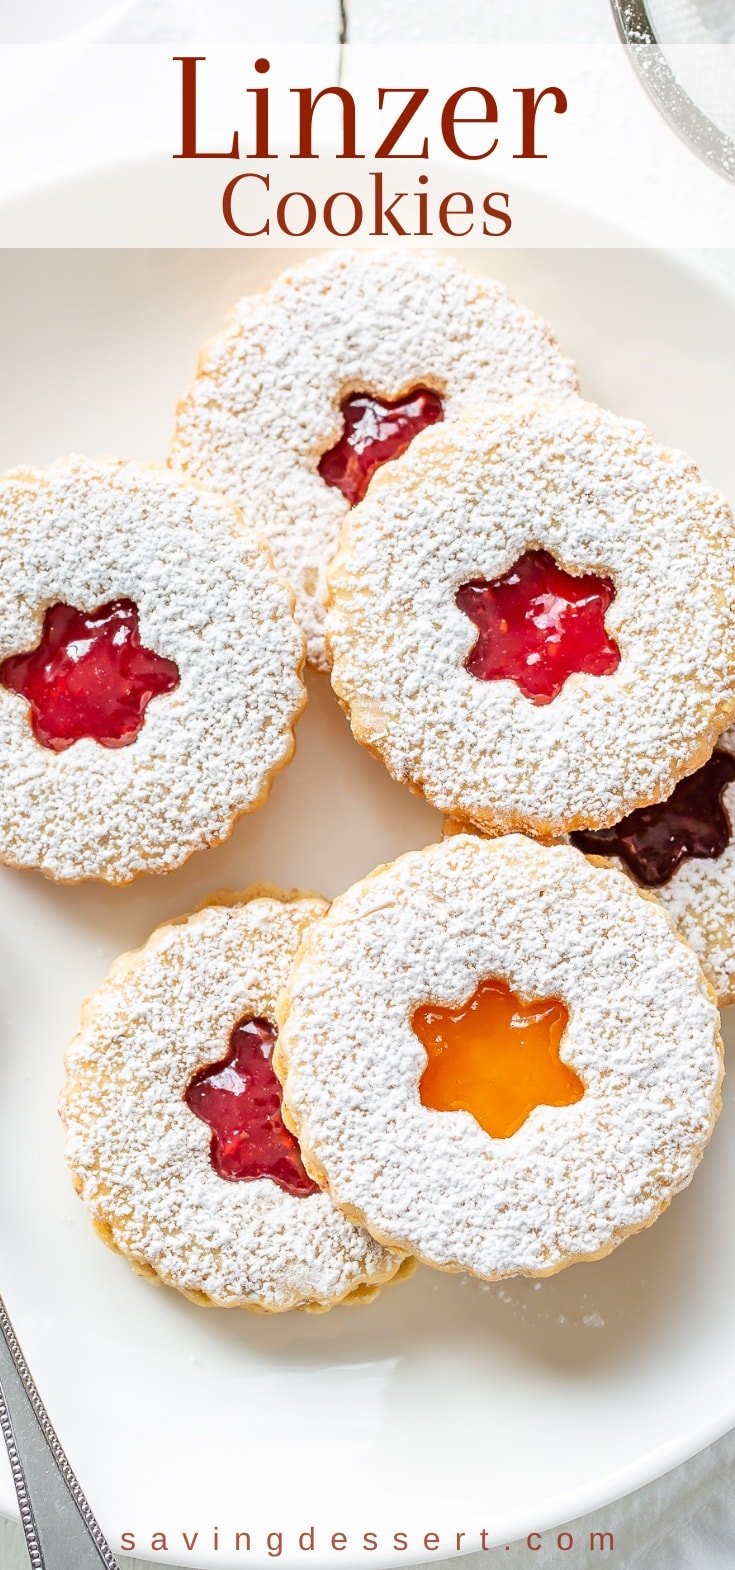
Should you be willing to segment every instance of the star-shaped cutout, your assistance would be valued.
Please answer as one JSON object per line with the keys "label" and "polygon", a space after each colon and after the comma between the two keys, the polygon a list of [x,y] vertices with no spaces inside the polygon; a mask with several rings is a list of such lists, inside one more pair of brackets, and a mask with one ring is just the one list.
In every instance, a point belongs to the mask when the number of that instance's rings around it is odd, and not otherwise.
{"label": "star-shaped cutout", "polygon": [[620,857],[641,885],[652,888],[664,886],[684,862],[690,859],[715,859],[722,855],[731,839],[732,827],[722,794],[735,779],[735,758],[723,750],[715,750],[708,762],[690,776],[679,782],[670,797],[664,802],[635,810],[613,827],[594,831],[578,831],[571,834],[572,842],[585,853]]}
{"label": "star-shaped cutout", "polygon": [[413,1013],[412,1026],[427,1053],[428,1060],[419,1085],[421,1104],[437,1111],[467,1110],[493,1139],[513,1136],[537,1105],[570,1106],[584,1095],[584,1085],[576,1073],[559,1059],[560,1045],[569,1015],[562,1001],[553,997],[526,1002],[502,980],[492,978],[483,980],[466,1003],[457,1008],[423,1005]]}
{"label": "star-shaped cutout", "polygon": [[172,691],[180,682],[179,670],[174,661],[162,657],[140,644],[138,610],[132,599],[119,599],[88,612],[60,602],[46,609],[41,637],[34,650],[7,657],[0,665],[0,685],[23,696],[29,704],[31,726],[37,742],[55,751],[63,751],[82,738],[92,738],[104,747],[115,748],[133,743],[142,728],[146,707],[152,698]]}
{"label": "star-shaped cutout", "polygon": [[386,462],[397,457],[405,451],[420,430],[443,419],[443,404],[440,395],[431,389],[418,387],[399,399],[388,401],[367,392],[353,392],[342,401],[341,410],[344,420],[343,434],[332,448],[323,454],[317,470],[328,485],[339,488],[352,507],[363,498],[373,473]]}
{"label": "star-shaped cutout", "polygon": [[319,1192],[318,1187],[305,1172],[297,1139],[284,1125],[281,1113],[282,1091],[272,1065],[272,1053],[277,1031],[267,1019],[242,1020],[232,1033],[228,1057],[197,1072],[186,1090],[185,1099],[189,1108],[213,1130],[210,1149],[212,1165],[220,1176],[229,1180],[251,1180],[266,1177],[294,1196],[305,1196]]}
{"label": "star-shaped cutout", "polygon": [[511,679],[534,704],[546,704],[558,695],[568,677],[574,673],[604,675],[616,670],[620,657],[618,647],[605,631],[604,616],[616,593],[611,581],[593,574],[573,575],[558,565],[548,552],[533,549],[525,553],[506,574],[495,580],[474,579],[462,585],[456,593],[456,604],[478,628],[478,637],[464,664],[469,673],[482,680]]}

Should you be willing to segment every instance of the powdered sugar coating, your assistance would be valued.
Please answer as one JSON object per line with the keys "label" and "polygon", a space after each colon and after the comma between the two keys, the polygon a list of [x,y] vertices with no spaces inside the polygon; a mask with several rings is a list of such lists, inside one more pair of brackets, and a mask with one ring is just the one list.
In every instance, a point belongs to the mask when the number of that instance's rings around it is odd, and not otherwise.
{"label": "powdered sugar coating", "polygon": [[0,687],[0,858],[16,865],[37,867],[58,880],[97,878],[123,883],[142,871],[168,872],[195,851],[226,839],[237,816],[257,806],[266,796],[274,773],[293,755],[293,726],[304,705],[303,638],[293,620],[291,591],[275,574],[267,552],[230,503],[166,473],[111,459],[97,462],[72,456],[40,471],[14,471],[0,480],[0,658],[37,646],[47,606],[60,601],[88,611],[119,597],[132,598],[139,610],[141,643],[177,663],[181,680],[175,691],[149,703],[141,731],[132,744],[112,750],[85,738],[58,754],[34,740],[25,699]]}
{"label": "powdered sugar coating", "polygon": [[[666,884],[644,892],[660,899],[682,936],[696,952],[717,993],[720,1007],[735,1002],[735,843],[731,837],[723,853],[715,858],[691,858],[682,863]],[[735,828],[735,782],[724,788],[722,800],[731,828]],[[447,838],[469,831],[458,819],[445,818],[442,833]],[[731,728],[718,740],[717,748],[735,754],[735,728]],[[622,859],[609,855],[610,863],[626,874],[637,884],[637,879]]]}
{"label": "powdered sugar coating", "polygon": [[325,574],[349,506],[339,490],[328,486],[316,471],[319,459],[342,434],[341,400],[351,391],[366,391],[393,400],[421,383],[442,393],[447,418],[474,401],[498,401],[526,391],[555,396],[577,391],[577,372],[561,353],[549,328],[539,317],[514,301],[499,283],[471,275],[450,258],[387,249],[379,252],[330,252],[282,274],[266,292],[241,299],[224,329],[203,351],[196,380],[180,406],[169,459],[173,466],[232,496],[268,540],[278,566],[295,586],[298,617],[306,632],[310,662],[328,669],[323,633]]}
{"label": "powdered sugar coating", "polygon": [[[735,843],[732,837],[720,856],[713,859],[693,858],[683,862],[667,883],[654,891],[677,925],[682,935],[697,953],[705,969],[713,981],[721,1006],[735,1001]],[[735,830],[735,782],[723,791],[722,801],[731,825]],[[718,748],[735,755],[735,729],[730,729],[718,742]]]}
{"label": "powdered sugar coating", "polygon": [[403,1262],[349,1222],[324,1193],[296,1197],[266,1178],[247,1182],[223,1180],[210,1161],[211,1130],[187,1107],[183,1093],[199,1068],[227,1057],[232,1030],[245,1016],[275,1019],[276,1000],[306,927],[323,913],[327,904],[315,896],[287,897],[272,893],[209,907],[182,921],[159,928],[141,951],[119,958],[105,983],[85,1006],[81,1030],[67,1054],[67,1079],[61,1107],[67,1131],[66,1154],[78,1191],[107,1240],[139,1267],[189,1295],[220,1306],[246,1306],[272,1312],[297,1307],[326,1307],[350,1294],[366,1295],[394,1275]]}
{"label": "powdered sugar coating", "polygon": [[[325,1174],[336,1202],[375,1233],[440,1268],[469,1270],[482,1277],[550,1273],[574,1260],[599,1256],[651,1221],[694,1173],[719,1110],[722,1066],[718,1011],[694,953],[683,944],[657,901],[645,899],[617,869],[592,864],[571,846],[547,847],[516,835],[489,840],[462,834],[379,869],[336,901],[323,921],[308,933],[281,1006],[277,1069],[285,1083],[283,1108],[299,1133],[304,1159],[314,1173]],[[458,1007],[488,977],[500,977],[525,998],[559,997],[570,1011],[560,1055],[583,1079],[585,1095],[565,1108],[537,1107],[511,1139],[493,1140],[468,1112],[436,1112],[421,1105],[418,1086],[427,1056],[410,1024],[414,1008],[427,1003]]]}
{"label": "powdered sugar coating", "polygon": [[[332,601],[327,624],[333,656],[333,683],[358,740],[382,758],[393,776],[420,789],[437,808],[491,832],[520,829],[552,839],[570,828],[611,825],[636,806],[665,798],[679,778],[704,762],[735,706],[735,523],[724,498],[704,484],[691,460],[656,443],[646,428],[576,399],[547,404],[525,399],[496,411],[474,411],[420,433],[406,454],[374,476],[368,495],[348,519],[329,577]],[[455,603],[456,590],[470,579],[499,577],[533,547],[548,550],[567,571],[612,577],[617,593],[604,621],[622,656],[610,676],[572,675],[551,703],[535,706],[512,681],[481,681],[463,668],[477,630]]]}

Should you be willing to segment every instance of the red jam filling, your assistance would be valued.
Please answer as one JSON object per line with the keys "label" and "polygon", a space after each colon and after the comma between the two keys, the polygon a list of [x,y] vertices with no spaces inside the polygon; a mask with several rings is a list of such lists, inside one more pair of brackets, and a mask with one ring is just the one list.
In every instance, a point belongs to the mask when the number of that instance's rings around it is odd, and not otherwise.
{"label": "red jam filling", "polygon": [[456,604],[478,628],[478,638],[466,660],[464,668],[481,680],[513,679],[524,695],[536,704],[546,704],[556,697],[571,673],[602,675],[614,672],[620,660],[619,648],[607,635],[603,618],[616,593],[612,581],[592,574],[574,575],[561,568],[548,552],[533,549],[524,554],[506,574],[496,580],[473,580],[462,585],[456,595]]}
{"label": "red jam filling", "polygon": [[269,1021],[262,1019],[245,1019],[234,1029],[227,1058],[196,1073],[186,1090],[185,1099],[189,1108],[213,1130],[210,1150],[212,1167],[224,1179],[245,1181],[266,1177],[294,1196],[306,1196],[320,1191],[304,1169],[297,1139],[284,1125],[281,1114],[282,1091],[272,1065],[272,1052],[277,1032]]}
{"label": "red jam filling", "polygon": [[576,831],[571,836],[573,843],[586,853],[617,856],[624,861],[639,883],[647,887],[659,887],[667,883],[682,863],[690,859],[715,859],[722,855],[731,838],[731,823],[722,797],[727,786],[735,780],[735,757],[716,749],[709,761],[693,774],[679,782],[666,802],[635,810],[613,827],[594,831]]}
{"label": "red jam filling", "polygon": [[140,645],[137,605],[129,599],[119,599],[88,613],[60,602],[46,609],[40,643],[31,651],[6,658],[0,665],[0,684],[28,700],[33,734],[41,744],[59,753],[83,738],[92,738],[107,748],[117,748],[133,742],[143,726],[145,709],[152,698],[172,691],[180,682],[177,664]]}
{"label": "red jam filling", "polygon": [[352,507],[364,497],[373,473],[386,462],[399,456],[406,450],[420,430],[443,419],[443,402],[438,393],[428,388],[419,387],[395,401],[386,401],[366,392],[356,392],[346,396],[341,405],[344,422],[343,434],[333,448],[323,454],[317,470],[328,485],[339,488]]}
{"label": "red jam filling", "polygon": [[538,1105],[570,1106],[583,1097],[585,1087],[576,1073],[559,1059],[560,1047],[569,1012],[557,997],[525,1001],[501,979],[489,978],[481,982],[467,1002],[456,1008],[428,1004],[415,1009],[411,1024],[427,1053],[427,1063],[419,1085],[421,1104],[437,1111],[467,1110],[492,1138],[508,1138],[514,1134]]}

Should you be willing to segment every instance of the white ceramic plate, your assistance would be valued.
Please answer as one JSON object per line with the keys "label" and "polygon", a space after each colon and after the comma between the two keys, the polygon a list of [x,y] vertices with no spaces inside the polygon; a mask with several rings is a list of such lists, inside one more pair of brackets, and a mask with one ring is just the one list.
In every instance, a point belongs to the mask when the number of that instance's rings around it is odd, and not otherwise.
{"label": "white ceramic plate", "polygon": [[[343,1565],[390,1563],[394,1530],[409,1536],[402,1564],[425,1560],[423,1533],[440,1533],[441,1553],[478,1546],[482,1529],[501,1544],[609,1501],[683,1459],[733,1424],[735,1259],[735,1105],[728,1105],[700,1173],[659,1224],[599,1264],[580,1266],[546,1282],[487,1287],[424,1271],[368,1308],[269,1319],[200,1309],[137,1278],[98,1242],[69,1186],[55,1110],[64,1045],[76,1025],[81,998],[102,979],[114,954],[141,942],[158,921],[191,908],[211,890],[265,879],[335,893],[382,860],[437,837],[439,821],[355,746],[324,680],[314,680],[293,766],[281,777],[265,810],[242,823],[230,842],[167,879],[143,879],[126,890],[62,888],[5,869],[0,876],[0,963],[3,1041],[0,1056],[0,1285],[54,1420],[115,1548],[130,1530],[144,1559],[154,1530],[166,1532],[167,1548],[156,1560],[226,1570],[267,1559],[265,1533],[283,1531],[282,1564],[298,1563],[297,1533],[316,1527],[315,1564],[331,1563],[328,1533],[344,1531],[349,1546],[332,1557]],[[283,253],[58,252],[1,255],[2,465],[43,462],[70,448],[157,457],[164,451],[174,402],[188,382],[197,348],[239,292],[261,283],[287,259]],[[691,449],[711,479],[735,493],[735,301],[685,261],[641,251],[498,252],[467,255],[467,265],[493,269],[556,322],[563,343],[578,359],[589,396],[650,421],[662,438]],[[10,1477],[1,1458],[0,1510],[14,1510]],[[252,1553],[234,1552],[235,1531],[252,1533]],[[379,1550],[362,1554],[362,1532],[378,1534]],[[200,1536],[189,1553],[183,1533]]]}

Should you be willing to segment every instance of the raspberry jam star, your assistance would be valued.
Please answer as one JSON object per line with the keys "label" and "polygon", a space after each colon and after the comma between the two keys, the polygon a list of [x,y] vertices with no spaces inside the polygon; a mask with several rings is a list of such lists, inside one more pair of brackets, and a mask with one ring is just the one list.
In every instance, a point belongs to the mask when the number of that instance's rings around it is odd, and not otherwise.
{"label": "raspberry jam star", "polygon": [[319,1192],[318,1186],[308,1176],[302,1162],[298,1141],[284,1125],[281,1114],[281,1088],[272,1065],[271,1056],[276,1037],[275,1027],[266,1019],[253,1019],[240,1022],[233,1033],[228,1057],[198,1072],[188,1087],[185,1098],[190,1109],[212,1128],[211,1159],[215,1171],[224,1179],[245,1181],[266,1177],[294,1196],[305,1196]]}
{"label": "raspberry jam star", "polygon": [[473,580],[462,585],[456,595],[456,604],[478,628],[477,639],[465,662],[465,669],[481,680],[512,679],[534,705],[552,702],[572,673],[606,675],[615,670],[621,657],[617,646],[605,631],[604,616],[616,593],[611,580],[592,574],[572,575],[559,566],[547,551],[533,550],[526,552],[505,575],[494,580]]}
{"label": "raspberry jam star", "polygon": [[59,753],[83,738],[91,738],[106,748],[118,748],[133,743],[143,726],[146,707],[152,698],[172,691],[180,684],[178,665],[140,644],[138,609],[131,599],[118,599],[87,613],[60,602],[46,609],[41,637],[34,650],[7,657],[0,665],[0,684],[28,700],[32,731],[38,743]]}
{"label": "raspberry jam star", "polygon": [[346,397],[341,404],[345,430],[336,444],[322,456],[317,469],[328,485],[339,488],[351,507],[363,499],[374,472],[386,462],[399,456],[406,451],[413,439],[423,428],[443,420],[443,403],[438,393],[428,388],[418,387],[396,401],[388,401],[366,392],[355,392]]}

